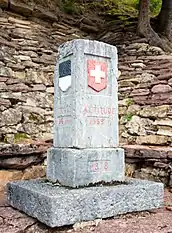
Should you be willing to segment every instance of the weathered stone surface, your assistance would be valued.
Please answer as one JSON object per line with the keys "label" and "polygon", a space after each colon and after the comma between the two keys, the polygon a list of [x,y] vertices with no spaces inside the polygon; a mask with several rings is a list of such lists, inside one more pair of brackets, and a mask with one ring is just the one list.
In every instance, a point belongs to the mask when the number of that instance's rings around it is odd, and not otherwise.
{"label": "weathered stone surface", "polygon": [[163,135],[170,136],[171,138],[172,134],[172,127],[165,126],[162,126],[158,127],[157,135],[158,134],[159,135]]}
{"label": "weathered stone surface", "polygon": [[150,91],[147,89],[136,89],[132,91],[130,95],[131,96],[142,96],[149,95]]}
{"label": "weathered stone surface", "polygon": [[54,94],[54,87],[48,87],[46,90],[46,92]]}
{"label": "weathered stone surface", "polygon": [[32,166],[31,168],[28,168],[23,171],[23,174],[22,179],[27,180],[39,178],[41,178],[45,177],[46,173],[45,175],[45,166],[41,165],[34,165],[36,166]]}
{"label": "weathered stone surface", "polygon": [[153,107],[151,106],[145,106],[139,113],[140,116],[145,117],[155,118],[159,117],[157,118],[162,118],[167,116],[167,113],[169,109],[169,105],[162,105],[160,106]]}
{"label": "weathered stone surface", "polygon": [[124,161],[124,153],[123,149],[118,148],[114,148],[86,149],[82,150],[72,149],[63,149],[51,148],[48,153],[47,170],[47,178],[54,182],[58,181],[60,183],[65,186],[73,187],[84,186],[88,185],[92,183],[98,183],[102,181],[105,182],[120,181],[124,181],[124,172],[125,168]]}
{"label": "weathered stone surface", "polygon": [[135,86],[133,82],[130,80],[121,80],[123,81],[119,81],[119,88],[124,87],[126,87],[131,86],[129,87]]}
{"label": "weathered stone surface", "polygon": [[0,97],[0,105],[2,106],[3,105],[8,107],[12,104],[11,103],[10,101],[6,99],[1,99]]}
{"label": "weathered stone surface", "polygon": [[138,114],[139,111],[141,107],[139,105],[133,104],[129,106],[127,110],[127,113],[130,114],[134,115]]}
{"label": "weathered stone surface", "polygon": [[31,156],[14,157],[10,158],[1,158],[0,163],[0,168],[9,169],[24,169],[32,165],[35,165],[41,163],[44,159],[45,156],[42,155],[38,156],[33,155]]}
{"label": "weathered stone surface", "polygon": [[26,20],[18,19],[10,16],[8,19],[8,22],[19,24],[24,25],[29,25],[32,23]]}
{"label": "weathered stone surface", "polygon": [[141,168],[140,170],[135,171],[134,176],[135,178],[150,180],[155,180],[157,182],[163,182],[164,184],[168,184],[168,176],[167,178],[165,170],[159,169],[159,168],[157,169],[149,167],[145,168]]}
{"label": "weathered stone surface", "polygon": [[49,79],[49,77],[45,75],[46,74],[42,71],[36,71],[33,69],[27,69],[26,72],[26,79],[28,82],[35,83],[41,83],[47,86],[48,85],[52,85],[53,81]]}
{"label": "weathered stone surface", "polygon": [[8,77],[12,76],[13,73],[12,72],[11,68],[7,68],[7,67],[0,66],[0,76],[8,76]]}
{"label": "weathered stone surface", "polygon": [[127,179],[126,184],[118,185],[93,187],[76,189],[70,189],[54,185],[46,181],[42,180],[15,182],[8,183],[8,200],[9,204],[16,208],[17,208],[38,219],[42,222],[52,227],[70,225],[79,222],[110,217],[130,212],[148,210],[161,207],[163,203],[163,184],[153,182],[129,179]]}
{"label": "weathered stone surface", "polygon": [[172,120],[167,118],[166,119],[158,120],[157,120],[153,123],[156,125],[168,126],[172,127]]}
{"label": "weathered stone surface", "polygon": [[17,78],[11,77],[13,78],[8,78],[6,81],[7,86],[8,85],[17,84],[21,82],[21,80]]}
{"label": "weathered stone surface", "polygon": [[22,113],[17,111],[17,110],[10,108],[12,109],[9,109],[3,112],[2,113],[0,116],[0,126],[3,126],[14,125],[21,121]]}
{"label": "weathered stone surface", "polygon": [[154,146],[136,145],[124,145],[123,147],[125,151],[126,158],[137,158],[144,159],[142,158],[149,159],[153,158],[156,159],[165,159],[171,156],[172,156],[172,148],[170,147],[160,147]]}
{"label": "weathered stone surface", "polygon": [[22,179],[22,175],[23,175],[22,171],[18,171],[14,170],[16,171],[1,170],[0,171],[0,192],[4,191],[6,185],[9,181],[20,180]]}
{"label": "weathered stone surface", "polygon": [[167,80],[172,78],[172,74],[168,73],[164,74],[162,74],[157,77],[157,78],[161,80],[162,79],[166,79],[164,80],[168,79]]}
{"label": "weathered stone surface", "polygon": [[144,68],[146,65],[142,63],[132,63],[131,66],[135,68]]}
{"label": "weathered stone surface", "polygon": [[118,108],[118,112],[119,116],[124,115],[126,113],[127,107],[122,107],[122,106]]}
{"label": "weathered stone surface", "polygon": [[19,61],[17,62],[26,61],[32,61],[32,58],[31,60],[30,56],[19,55],[15,55],[14,58],[15,58]]}
{"label": "weathered stone surface", "polygon": [[159,84],[160,85],[156,85],[151,89],[152,93],[166,93],[172,91],[172,89],[169,85],[165,85]]}
{"label": "weathered stone surface", "polygon": [[164,169],[168,169],[168,165],[165,163],[159,162],[155,162],[154,165],[154,167],[163,168]]}
{"label": "weathered stone surface", "polygon": [[136,141],[138,143],[136,144],[140,144],[155,145],[163,145],[167,144],[168,138],[166,136],[154,135],[147,135],[143,136],[139,136]]}
{"label": "weathered stone surface", "polygon": [[36,165],[29,168],[27,168],[23,170],[19,170],[13,169],[7,170],[1,169],[0,172],[0,192],[1,192],[5,191],[6,187],[6,184],[11,181],[20,180],[27,180],[32,179],[41,178],[45,177],[45,167],[41,165]]}
{"label": "weathered stone surface", "polygon": [[126,127],[128,132],[132,135],[146,135],[148,131],[153,129],[153,121],[149,120],[150,119],[141,118],[138,116],[132,116],[131,120],[125,125]]}
{"label": "weathered stone surface", "polygon": [[172,78],[168,80],[168,84],[171,86],[172,86]]}
{"label": "weathered stone surface", "polygon": [[42,84],[37,84],[32,86],[32,91],[45,91],[46,89],[46,87]]}
{"label": "weathered stone surface", "polygon": [[26,75],[26,73],[22,71],[20,72],[21,71],[18,71],[14,72],[15,79],[16,78],[21,79],[25,79]]}
{"label": "weathered stone surface", "polygon": [[0,157],[14,157],[18,156],[36,154],[34,155],[42,154],[46,153],[46,152],[48,148],[51,144],[47,143],[43,143],[39,142],[41,143],[19,144],[0,144]]}
{"label": "weathered stone surface", "polygon": [[[55,81],[54,115],[55,117],[54,121],[55,125],[54,130],[54,147],[67,147],[86,148],[114,147],[118,147],[118,115],[117,108],[118,110],[117,101],[117,52],[116,47],[100,42],[88,40],[74,40],[61,46],[59,50],[59,61],[56,66]],[[101,68],[100,64],[104,64],[107,70],[104,74],[108,76],[108,82],[106,85],[106,76],[104,79],[103,89],[98,90],[93,86],[94,80],[94,76],[88,87],[87,79],[89,79],[88,67],[90,63],[94,66],[90,67],[90,72],[95,70],[96,66],[99,70]],[[66,60],[71,67],[67,70],[71,72],[66,77],[70,76],[74,83],[71,87],[70,81],[69,83],[65,82],[68,86],[63,90],[62,85],[64,84],[64,76],[60,77],[60,65]],[[99,89],[100,81],[98,81],[96,85]],[[72,52],[73,55],[69,56]],[[93,54],[94,58],[90,55]],[[111,69],[107,67],[113,67]],[[94,63],[99,65],[94,65]]]}
{"label": "weathered stone surface", "polygon": [[26,85],[22,83],[17,83],[19,84],[8,85],[8,89],[14,92],[26,92],[30,90],[30,88]]}
{"label": "weathered stone surface", "polygon": [[140,78],[142,83],[152,82],[152,81],[156,80],[156,76],[152,74],[144,72],[140,75],[135,76],[139,78]]}
{"label": "weathered stone surface", "polygon": [[0,82],[0,91],[3,91],[7,89],[7,85],[3,82]]}

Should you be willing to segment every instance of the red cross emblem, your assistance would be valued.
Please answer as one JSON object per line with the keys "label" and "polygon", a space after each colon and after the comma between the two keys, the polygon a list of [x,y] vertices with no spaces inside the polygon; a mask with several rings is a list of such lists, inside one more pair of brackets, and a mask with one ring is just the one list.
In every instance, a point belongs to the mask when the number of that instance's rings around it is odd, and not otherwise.
{"label": "red cross emblem", "polygon": [[95,91],[99,92],[107,87],[107,63],[105,62],[98,62],[94,60],[88,60],[88,86],[95,90]]}

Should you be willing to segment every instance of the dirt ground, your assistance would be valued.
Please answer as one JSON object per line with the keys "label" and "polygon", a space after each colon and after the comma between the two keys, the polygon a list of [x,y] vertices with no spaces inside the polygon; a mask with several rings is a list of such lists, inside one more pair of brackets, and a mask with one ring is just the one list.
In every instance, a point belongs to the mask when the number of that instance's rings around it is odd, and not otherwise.
{"label": "dirt ground", "polygon": [[0,233],[172,233],[172,193],[165,189],[165,206],[162,208],[157,210],[149,211],[138,213],[129,214],[105,220],[99,220],[88,222],[80,223],[70,227],[51,229],[42,224],[37,222],[35,219],[31,218],[20,212],[8,206],[3,195],[0,196]]}

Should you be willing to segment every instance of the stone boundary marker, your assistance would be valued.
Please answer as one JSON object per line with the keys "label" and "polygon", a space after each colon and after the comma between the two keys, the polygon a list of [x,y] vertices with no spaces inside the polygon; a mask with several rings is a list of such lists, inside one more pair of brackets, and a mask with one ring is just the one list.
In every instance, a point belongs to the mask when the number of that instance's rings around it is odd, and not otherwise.
{"label": "stone boundary marker", "polygon": [[55,74],[54,119],[54,139],[53,148],[48,149],[47,174],[47,180],[36,180],[12,182],[7,185],[8,193],[8,202],[14,207],[36,218],[51,227],[55,227],[73,224],[77,222],[84,221],[93,220],[97,218],[105,218],[134,211],[138,211],[147,210],[160,207],[163,202],[163,184],[141,180],[125,179],[124,149],[118,148],[118,100],[117,95],[118,91],[117,84],[117,52],[116,47],[101,42],[86,40],[73,40],[62,45],[59,49],[59,57],[56,68]]}

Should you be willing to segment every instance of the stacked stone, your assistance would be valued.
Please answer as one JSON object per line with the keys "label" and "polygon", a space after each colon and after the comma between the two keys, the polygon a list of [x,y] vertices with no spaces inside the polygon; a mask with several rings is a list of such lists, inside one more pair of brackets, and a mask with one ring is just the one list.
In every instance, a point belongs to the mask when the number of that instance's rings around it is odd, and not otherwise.
{"label": "stacked stone", "polygon": [[163,182],[166,186],[171,187],[172,187],[172,148],[170,147],[151,146],[137,145],[126,145],[124,146],[126,158],[126,175],[131,177],[145,179],[152,180],[160,182]]}
{"label": "stacked stone", "polygon": [[57,52],[57,46],[67,40],[80,36],[79,31],[73,27],[63,23],[60,24],[56,23],[49,23],[40,19],[34,19],[34,21],[30,21],[25,18],[15,14],[2,12],[0,19],[0,42],[1,46],[0,57],[0,105],[0,141],[4,143],[18,143],[24,139],[32,139],[49,140],[53,137],[51,132],[53,120],[53,95],[54,91],[53,84],[53,76],[55,63],[55,59]]}
{"label": "stacked stone", "polygon": [[5,187],[8,182],[14,180],[21,180],[37,178],[41,177],[45,177],[45,164],[46,152],[49,145],[50,144],[46,143],[37,142],[37,144],[0,144],[0,193],[5,191]]}
{"label": "stacked stone", "polygon": [[172,116],[172,72],[171,68],[172,62],[172,55],[166,55],[160,48],[149,46],[148,44],[140,43],[135,43],[125,47],[125,55],[123,52],[120,58],[119,67],[121,74],[118,81],[119,85],[119,100],[120,130],[120,140],[121,144],[133,144],[132,151],[130,147],[124,146],[126,154],[126,162],[128,163],[126,173],[134,177],[150,179],[163,182],[168,186],[172,186],[171,176],[172,170],[171,166],[172,160],[171,156]]}
{"label": "stacked stone", "polygon": [[121,143],[133,144],[162,145],[171,145],[172,127],[172,113],[171,115],[172,103],[171,95],[172,89],[172,74],[171,69],[172,59],[172,55],[165,55],[163,51],[160,48],[152,47],[146,44],[141,43],[137,43],[126,47],[126,54],[121,56],[119,68],[121,72],[121,76],[119,78],[119,103],[120,125],[121,129],[120,133],[121,139]]}

